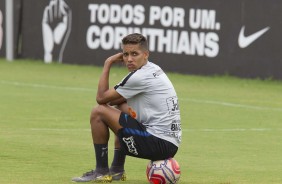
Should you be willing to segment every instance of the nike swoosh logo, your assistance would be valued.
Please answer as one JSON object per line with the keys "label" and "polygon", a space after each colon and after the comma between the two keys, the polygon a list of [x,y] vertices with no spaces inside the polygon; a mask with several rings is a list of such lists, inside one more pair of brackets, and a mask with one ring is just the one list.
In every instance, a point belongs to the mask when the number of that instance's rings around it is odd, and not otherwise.
{"label": "nike swoosh logo", "polygon": [[238,42],[240,48],[245,48],[247,47],[260,37],[267,31],[271,28],[269,27],[267,27],[248,36],[245,36],[245,26],[243,26],[240,31],[239,35]]}

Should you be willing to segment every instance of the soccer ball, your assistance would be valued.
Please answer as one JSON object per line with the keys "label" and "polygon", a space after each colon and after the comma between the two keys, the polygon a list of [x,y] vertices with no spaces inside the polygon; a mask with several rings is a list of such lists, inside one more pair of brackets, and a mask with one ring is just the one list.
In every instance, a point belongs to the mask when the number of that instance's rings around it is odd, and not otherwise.
{"label": "soccer ball", "polygon": [[147,178],[150,184],[175,184],[179,181],[181,172],[180,169],[178,162],[173,158],[168,158],[170,159],[154,161],[150,161],[147,166],[146,172]]}

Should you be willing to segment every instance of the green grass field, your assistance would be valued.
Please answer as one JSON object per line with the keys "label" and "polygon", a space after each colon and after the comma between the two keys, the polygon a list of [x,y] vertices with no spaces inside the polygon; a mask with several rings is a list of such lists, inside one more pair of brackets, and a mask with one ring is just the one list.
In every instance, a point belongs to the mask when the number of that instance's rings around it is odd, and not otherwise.
{"label": "green grass field", "polygon": [[[12,62],[0,60],[0,184],[57,184],[72,183],[70,178],[80,175],[84,172],[94,168],[95,161],[89,126],[89,115],[91,110],[96,104],[95,98],[97,82],[101,72],[101,67],[54,64],[45,65],[42,61],[32,61],[20,60]],[[179,184],[274,184],[282,183],[282,81],[241,79],[224,76],[204,77],[168,73],[170,78],[177,90],[180,104],[183,132],[182,143],[176,158],[180,164],[182,173]],[[147,160],[127,157],[126,163],[127,181],[122,183],[141,184],[146,183],[145,171]],[[112,85],[118,83],[128,71],[122,68],[113,68],[111,74]],[[111,163],[113,144],[110,144],[109,162]]]}

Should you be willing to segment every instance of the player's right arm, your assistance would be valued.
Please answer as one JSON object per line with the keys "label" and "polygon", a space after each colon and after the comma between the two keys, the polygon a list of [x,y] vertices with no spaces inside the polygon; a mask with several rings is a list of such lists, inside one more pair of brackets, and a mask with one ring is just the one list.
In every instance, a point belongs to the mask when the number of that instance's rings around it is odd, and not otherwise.
{"label": "player's right arm", "polygon": [[114,88],[109,88],[109,79],[110,69],[112,65],[112,64],[116,63],[123,62],[123,55],[121,52],[110,57],[105,61],[102,73],[100,78],[99,81],[97,93],[96,100],[98,104],[107,104],[111,102],[120,101],[118,100],[123,98],[122,97]]}

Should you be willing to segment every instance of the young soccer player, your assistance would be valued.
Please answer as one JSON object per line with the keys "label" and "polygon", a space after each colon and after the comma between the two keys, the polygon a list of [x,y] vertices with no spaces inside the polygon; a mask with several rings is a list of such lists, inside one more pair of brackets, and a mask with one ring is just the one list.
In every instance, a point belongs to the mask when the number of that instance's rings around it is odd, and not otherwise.
{"label": "young soccer player", "polygon": [[[96,99],[99,105],[92,110],[90,122],[92,135],[96,158],[96,168],[84,174],[80,177],[73,178],[72,180],[78,182],[96,181],[99,182],[110,182],[113,180],[125,180],[125,174],[124,167],[125,159],[125,155],[152,160],[163,160],[174,156],[177,152],[181,139],[181,128],[180,113],[177,96],[174,88],[170,80],[161,68],[148,60],[149,55],[147,39],[141,34],[134,33],[126,36],[122,40],[122,53],[118,53],[106,59],[102,74],[99,80],[98,89]],[[110,70],[113,64],[124,62],[130,73],[118,84],[115,87],[109,88],[109,78]],[[114,158],[110,168],[108,165],[108,152],[109,130],[112,130],[116,134]]]}

